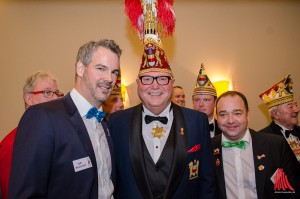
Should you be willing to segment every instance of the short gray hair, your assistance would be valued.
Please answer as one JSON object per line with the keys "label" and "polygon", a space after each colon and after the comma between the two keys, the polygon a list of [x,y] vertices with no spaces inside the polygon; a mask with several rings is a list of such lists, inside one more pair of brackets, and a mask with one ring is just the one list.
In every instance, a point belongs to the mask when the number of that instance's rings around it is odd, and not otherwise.
{"label": "short gray hair", "polygon": [[93,54],[98,48],[99,47],[103,47],[110,50],[117,55],[119,59],[122,53],[122,51],[119,46],[119,45],[114,42],[116,41],[106,39],[102,39],[98,41],[91,41],[83,45],[79,48],[78,53],[76,59],[75,68],[76,66],[76,64],[80,61],[86,66],[91,62]]}
{"label": "short gray hair", "polygon": [[57,79],[52,75],[48,73],[41,71],[39,71],[31,75],[26,78],[25,83],[23,87],[23,95],[27,93],[33,92],[35,88],[37,80],[41,80],[46,79],[52,80],[53,82],[57,83]]}

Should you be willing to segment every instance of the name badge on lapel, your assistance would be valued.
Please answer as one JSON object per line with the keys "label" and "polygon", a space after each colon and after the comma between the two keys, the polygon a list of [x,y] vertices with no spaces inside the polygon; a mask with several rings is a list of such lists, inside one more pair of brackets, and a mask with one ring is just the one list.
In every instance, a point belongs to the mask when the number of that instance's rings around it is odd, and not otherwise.
{"label": "name badge on lapel", "polygon": [[75,172],[81,171],[85,169],[91,168],[92,166],[92,165],[91,161],[89,157],[85,157],[85,158],[78,159],[73,161],[73,164]]}

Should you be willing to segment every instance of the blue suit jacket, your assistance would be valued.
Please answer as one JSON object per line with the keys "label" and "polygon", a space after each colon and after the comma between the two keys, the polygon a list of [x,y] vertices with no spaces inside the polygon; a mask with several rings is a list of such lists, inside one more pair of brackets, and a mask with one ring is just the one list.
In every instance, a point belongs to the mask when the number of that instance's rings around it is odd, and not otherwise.
{"label": "blue suit jacket", "polygon": [[[173,104],[173,110],[174,118],[173,122],[175,126],[175,145],[173,162],[165,193],[164,198],[183,199],[194,199],[198,198],[215,199],[216,189],[216,177],[213,168],[213,158],[210,141],[208,126],[208,120],[205,114],[200,112],[178,106]],[[109,120],[109,126],[111,135],[115,146],[116,174],[116,178],[115,195],[116,199],[139,199],[144,198],[149,199],[153,199],[145,167],[143,154],[142,119],[142,104],[126,110],[117,112],[112,114]],[[189,165],[192,165],[199,160],[199,165],[196,176],[191,175],[191,171]]]}
{"label": "blue suit jacket", "polygon": [[[9,199],[28,198],[69,199],[98,199],[98,190],[97,167],[94,151],[87,131],[83,121],[76,107],[69,94],[64,97],[64,98],[30,107],[24,114],[19,124],[15,139],[9,188]],[[76,172],[75,173],[73,161],[89,156],[93,167]],[[110,148],[110,152],[113,153],[111,139],[108,135],[107,138]],[[107,136],[107,128],[106,124],[102,124]],[[112,175],[114,172],[114,163],[112,160],[113,170]]]}

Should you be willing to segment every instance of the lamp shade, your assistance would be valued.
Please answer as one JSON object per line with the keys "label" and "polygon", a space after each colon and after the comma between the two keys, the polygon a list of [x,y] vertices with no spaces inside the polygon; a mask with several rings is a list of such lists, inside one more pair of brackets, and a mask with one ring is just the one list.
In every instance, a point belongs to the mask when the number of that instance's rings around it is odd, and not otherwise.
{"label": "lamp shade", "polygon": [[125,102],[126,90],[126,86],[123,84],[121,84],[121,93],[123,100],[123,102]]}
{"label": "lamp shade", "polygon": [[229,81],[225,80],[219,80],[221,81],[217,81],[213,83],[214,87],[216,88],[217,96],[217,97],[224,93],[225,92],[229,90]]}

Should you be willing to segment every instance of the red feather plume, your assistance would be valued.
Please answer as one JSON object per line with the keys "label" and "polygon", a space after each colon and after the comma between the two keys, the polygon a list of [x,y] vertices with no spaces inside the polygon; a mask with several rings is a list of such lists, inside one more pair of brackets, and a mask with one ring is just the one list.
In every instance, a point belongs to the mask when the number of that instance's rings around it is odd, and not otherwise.
{"label": "red feather plume", "polygon": [[[173,33],[175,29],[175,23],[176,19],[175,14],[173,7],[173,0],[157,0],[157,4],[158,22],[162,28],[162,30],[157,30],[163,35],[172,36]],[[125,0],[125,13],[129,18],[131,25],[133,29],[138,31],[141,40],[143,40],[144,34],[144,25],[143,20],[144,20],[142,4],[141,0]]]}
{"label": "red feather plume", "polygon": [[175,29],[175,23],[176,19],[175,14],[173,7],[173,0],[158,0],[158,20],[162,26],[163,28],[163,34],[167,35],[168,36],[172,36],[173,33]]}
{"label": "red feather plume", "polygon": [[142,8],[141,1],[139,0],[125,0],[125,13],[129,18],[132,27],[139,32],[143,31],[141,29],[139,21],[143,14],[143,10]]}

